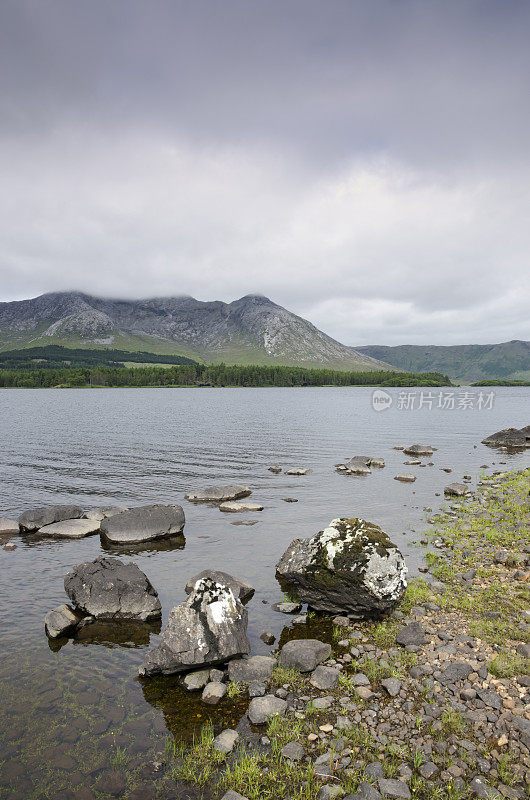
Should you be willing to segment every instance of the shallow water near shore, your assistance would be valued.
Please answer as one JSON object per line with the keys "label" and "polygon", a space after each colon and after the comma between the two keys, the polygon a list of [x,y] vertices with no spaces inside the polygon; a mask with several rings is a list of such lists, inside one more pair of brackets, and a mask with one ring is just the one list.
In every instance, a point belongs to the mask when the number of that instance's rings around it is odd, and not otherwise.
{"label": "shallow water near shore", "polygon": [[[400,390],[389,390],[394,402],[391,409],[377,413],[372,408],[372,388],[351,387],[298,389],[183,389],[3,390],[0,394],[0,461],[1,465],[0,516],[15,517],[27,508],[56,503],[77,503],[84,507],[111,504],[131,506],[157,502],[182,503],[186,514],[185,542],[153,543],[144,548],[110,549],[111,553],[138,563],[158,591],[163,608],[163,626],[171,607],[185,598],[184,585],[192,575],[211,566],[247,579],[257,590],[249,605],[249,634],[254,654],[272,652],[258,637],[264,629],[286,638],[291,620],[270,607],[282,596],[273,567],[293,537],[311,535],[337,516],[360,516],[379,524],[403,550],[412,576],[421,563],[422,549],[413,544],[426,527],[424,506],[436,510],[443,502],[443,487],[469,473],[476,480],[484,463],[494,469],[515,469],[530,464],[530,452],[508,454],[479,444],[486,435],[508,426],[522,427],[530,422],[530,388],[496,388],[493,409],[437,409],[437,389],[432,409],[400,410],[397,406]],[[104,552],[98,535],[77,541],[56,541],[16,536],[14,552],[0,551],[0,798],[69,797],[86,787],[107,796],[115,766],[133,771],[133,781],[157,778],[150,763],[163,749],[166,735],[187,739],[209,718],[216,727],[236,727],[246,708],[244,697],[210,708],[179,686],[177,678],[158,678],[140,682],[135,676],[146,649],[157,641],[158,629],[139,626],[92,626],[75,639],[49,645],[42,626],[45,612],[66,600],[62,580],[72,566]],[[184,493],[210,484],[247,483],[265,511],[251,514],[223,514],[216,507],[186,503]],[[364,477],[337,475],[333,465],[357,454],[384,457],[387,466]],[[392,447],[417,443],[436,446],[432,467],[403,466],[407,457]],[[267,466],[309,467],[306,476],[274,475]],[[401,471],[417,475],[415,484],[402,484],[392,479]],[[257,522],[253,526],[232,525],[240,520]],[[440,469],[452,467],[450,476]]]}

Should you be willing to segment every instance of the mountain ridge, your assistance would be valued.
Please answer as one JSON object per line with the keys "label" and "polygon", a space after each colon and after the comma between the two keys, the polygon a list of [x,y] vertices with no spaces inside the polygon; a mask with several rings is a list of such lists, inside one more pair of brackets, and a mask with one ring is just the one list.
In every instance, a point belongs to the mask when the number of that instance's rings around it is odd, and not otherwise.
{"label": "mountain ridge", "polygon": [[101,298],[82,292],[49,292],[30,299],[0,303],[0,350],[50,344],[59,344],[72,347],[94,346],[168,354],[173,353],[212,363],[277,364],[308,366],[323,366],[346,370],[396,369],[368,355],[360,355],[355,348],[341,344],[304,319],[261,295],[251,294],[228,303],[221,301],[200,301],[187,295],[135,300]]}

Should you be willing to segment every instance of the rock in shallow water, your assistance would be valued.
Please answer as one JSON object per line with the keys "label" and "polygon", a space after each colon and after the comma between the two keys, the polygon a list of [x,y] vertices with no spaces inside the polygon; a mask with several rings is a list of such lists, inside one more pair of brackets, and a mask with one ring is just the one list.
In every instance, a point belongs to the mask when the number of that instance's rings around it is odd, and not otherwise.
{"label": "rock in shallow water", "polygon": [[58,538],[78,539],[99,533],[100,527],[99,521],[84,519],[69,519],[43,526],[36,533],[40,536],[48,536]]}
{"label": "rock in shallow water", "polygon": [[263,511],[263,505],[257,503],[249,502],[228,501],[220,504],[219,508],[223,512],[231,513],[246,512],[252,512]]}
{"label": "rock in shallow water", "polygon": [[188,671],[195,667],[219,664],[230,659],[249,654],[250,648],[247,633],[248,614],[240,601],[235,598],[231,589],[227,586],[206,578],[197,582],[194,589],[185,601],[171,610],[167,625],[161,637],[159,645],[148,652],[139,671],[140,675],[146,676],[158,673],[169,674]]}
{"label": "rock in shallow water", "polygon": [[19,523],[15,520],[11,520],[0,516],[0,536],[5,535],[19,534]]}
{"label": "rock in shallow water", "polygon": [[185,495],[186,499],[192,502],[206,502],[219,503],[236,500],[240,498],[246,497],[251,494],[251,490],[248,486],[240,485],[229,485],[227,486],[215,486],[206,488],[195,492],[191,492]]}
{"label": "rock in shallow water", "polygon": [[185,522],[185,517],[182,507],[178,505],[168,505],[156,504],[131,509],[106,518],[101,523],[101,533],[110,542],[120,544],[140,543],[176,535],[182,532]]}
{"label": "rock in shallow water", "polygon": [[97,507],[89,510],[82,516],[89,520],[101,521],[106,518],[111,517],[128,510],[128,507],[118,506],[103,506],[101,507]]}
{"label": "rock in shallow water", "polygon": [[132,562],[126,564],[118,559],[100,556],[93,561],[77,565],[65,578],[64,584],[66,593],[76,608],[98,619],[132,619],[143,621],[161,615],[161,605],[156,592],[145,574]]}
{"label": "rock in shallow water", "polygon": [[80,507],[72,505],[53,505],[55,506],[44,507],[26,511],[18,519],[18,524],[21,532],[34,532],[47,525],[65,520],[77,519],[81,517],[83,512]]}
{"label": "rock in shallow water", "polygon": [[45,619],[45,628],[47,635],[51,638],[56,638],[65,635],[74,630],[82,619],[82,615],[65,604],[64,604],[46,613]]}
{"label": "rock in shallow water", "polygon": [[236,598],[245,603],[252,597],[255,591],[253,587],[247,582],[220,570],[204,570],[194,576],[186,583],[185,590],[186,594],[190,594],[195,588],[197,583],[201,580],[206,578],[230,588]]}
{"label": "rock in shallow water", "polygon": [[286,551],[277,565],[277,577],[294,586],[299,597],[315,609],[332,613],[345,612],[358,618],[377,617],[390,610],[399,602],[405,590],[407,568],[400,552],[385,533],[377,526],[364,520],[343,518],[333,520],[329,527],[308,539],[295,539]]}

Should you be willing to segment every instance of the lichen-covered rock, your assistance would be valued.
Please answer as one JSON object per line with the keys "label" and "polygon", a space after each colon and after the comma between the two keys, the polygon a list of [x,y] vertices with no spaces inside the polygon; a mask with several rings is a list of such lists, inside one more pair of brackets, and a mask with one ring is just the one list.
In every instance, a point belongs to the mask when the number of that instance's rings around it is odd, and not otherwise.
{"label": "lichen-covered rock", "polygon": [[308,539],[297,539],[292,542],[277,565],[277,578],[294,586],[299,597],[314,609],[333,613],[346,613],[357,618],[378,617],[390,610],[399,602],[405,590],[407,569],[402,555],[386,534],[376,525],[361,519],[334,519],[325,530]]}
{"label": "lichen-covered rock", "polygon": [[155,590],[146,576],[135,563],[124,563],[120,559],[100,556],[93,561],[77,565],[65,578],[64,584],[66,593],[76,608],[97,619],[130,620],[145,621],[161,614],[161,605]]}
{"label": "lichen-covered rock", "polygon": [[201,580],[206,578],[230,588],[237,599],[244,603],[251,599],[254,594],[255,590],[249,583],[241,579],[219,570],[209,569],[211,570],[204,570],[191,578],[186,584],[185,590],[188,595],[195,589],[197,583]]}
{"label": "lichen-covered rock", "polygon": [[109,541],[116,544],[128,544],[145,542],[177,535],[182,532],[185,522],[185,517],[182,507],[178,505],[155,504],[130,509],[111,516],[105,517],[101,523],[101,533]]}
{"label": "lichen-covered rock", "polygon": [[33,532],[39,530],[41,527],[65,520],[80,518],[83,512],[80,507],[72,505],[56,505],[45,507],[29,510],[23,513],[18,519],[18,524],[21,532]]}
{"label": "lichen-covered rock", "polygon": [[185,672],[198,667],[220,664],[226,661],[249,653],[250,646],[246,631],[248,620],[247,611],[228,586],[206,578],[198,581],[188,598],[170,612],[169,619],[158,646],[148,652],[139,671],[144,676],[160,673],[167,674]]}

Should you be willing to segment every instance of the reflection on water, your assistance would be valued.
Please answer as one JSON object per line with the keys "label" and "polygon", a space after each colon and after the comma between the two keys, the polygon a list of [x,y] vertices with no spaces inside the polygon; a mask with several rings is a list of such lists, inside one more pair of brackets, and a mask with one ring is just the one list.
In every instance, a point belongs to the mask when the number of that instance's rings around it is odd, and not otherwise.
{"label": "reflection on water", "polygon": [[[27,508],[56,503],[78,503],[85,507],[118,504],[130,507],[155,502],[182,503],[186,514],[185,538],[123,548],[101,543],[99,535],[75,541],[11,536],[18,548],[10,553],[0,548],[0,761],[0,798],[95,797],[81,792],[91,790],[109,798],[119,747],[126,755],[126,787],[113,796],[126,796],[143,781],[163,783],[153,772],[152,761],[160,761],[167,732],[180,739],[191,736],[207,718],[219,727],[236,727],[246,707],[246,698],[224,699],[217,708],[203,705],[199,693],[186,693],[177,678],[159,677],[140,682],[136,676],[146,648],[159,641],[157,628],[98,624],[83,627],[74,638],[48,644],[43,623],[46,611],[66,601],[63,578],[75,564],[96,558],[103,550],[137,563],[158,591],[163,608],[163,625],[172,606],[184,599],[187,579],[205,569],[225,570],[249,582],[257,590],[249,605],[249,636],[254,654],[272,652],[258,637],[265,630],[273,632],[281,645],[293,636],[331,637],[330,625],[313,616],[308,626],[292,626],[290,618],[271,609],[282,593],[275,579],[275,564],[293,537],[311,535],[337,516],[362,516],[382,526],[402,549],[413,574],[421,559],[421,550],[413,544],[424,526],[424,507],[436,509],[443,501],[443,486],[468,474],[476,477],[484,463],[491,469],[528,465],[529,454],[493,451],[479,444],[486,434],[510,426],[528,425],[530,389],[499,389],[492,411],[389,411],[377,414],[371,410],[371,390],[355,387],[342,389],[108,390],[3,390],[0,394],[0,515],[11,519]],[[184,493],[217,483],[247,483],[253,490],[252,498],[266,507],[254,526],[249,515],[226,515],[211,506],[186,503]],[[340,476],[333,466],[358,453],[383,457],[388,465],[366,477]],[[432,467],[403,466],[406,457],[392,446],[418,442],[437,446]],[[311,468],[305,477],[270,473],[269,465]],[[392,477],[405,470],[418,476],[414,485],[397,483]],[[450,477],[440,470],[445,466],[453,469]]]}

